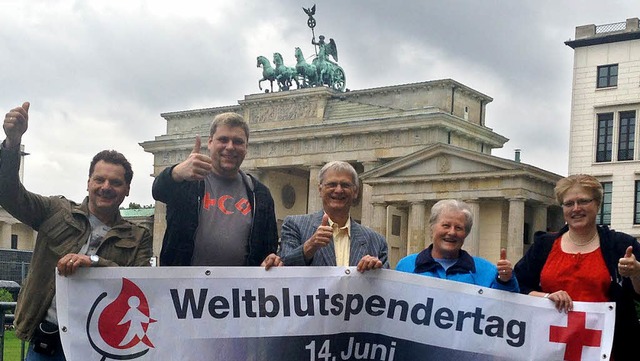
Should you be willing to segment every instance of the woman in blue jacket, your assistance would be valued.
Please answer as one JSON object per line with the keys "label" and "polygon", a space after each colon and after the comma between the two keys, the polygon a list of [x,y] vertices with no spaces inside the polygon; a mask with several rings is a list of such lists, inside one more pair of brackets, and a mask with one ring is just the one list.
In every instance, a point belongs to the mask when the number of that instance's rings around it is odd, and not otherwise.
{"label": "woman in blue jacket", "polygon": [[419,253],[410,255],[400,260],[397,266],[396,270],[487,287],[514,292],[519,292],[519,287],[510,261],[506,259],[506,252],[503,248],[497,266],[482,258],[472,256],[462,249],[466,237],[470,232],[473,222],[473,216],[468,205],[462,201],[450,199],[437,202],[431,209],[430,224],[432,243],[429,247]]}

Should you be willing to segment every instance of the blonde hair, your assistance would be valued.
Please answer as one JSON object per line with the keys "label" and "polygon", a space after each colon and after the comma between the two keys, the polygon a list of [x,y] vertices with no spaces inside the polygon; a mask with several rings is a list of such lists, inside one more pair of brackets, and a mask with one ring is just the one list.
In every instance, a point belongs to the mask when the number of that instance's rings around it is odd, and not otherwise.
{"label": "blonde hair", "polygon": [[231,128],[240,127],[245,133],[248,142],[249,136],[249,126],[245,120],[240,114],[232,112],[225,112],[215,116],[210,127],[210,137],[212,137],[216,131],[218,126],[227,126]]}
{"label": "blonde hair", "polygon": [[555,197],[559,204],[562,204],[566,192],[571,188],[577,186],[591,193],[594,201],[600,206],[603,196],[603,188],[600,182],[593,176],[585,174],[576,174],[560,179],[557,183],[554,189]]}

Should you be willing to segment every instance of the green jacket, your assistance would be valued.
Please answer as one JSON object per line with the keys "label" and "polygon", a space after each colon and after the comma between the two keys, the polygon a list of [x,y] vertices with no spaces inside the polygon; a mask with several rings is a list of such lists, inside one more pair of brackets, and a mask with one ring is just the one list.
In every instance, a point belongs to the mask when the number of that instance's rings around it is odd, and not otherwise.
{"label": "green jacket", "polygon": [[[29,340],[38,324],[43,320],[55,293],[55,267],[60,258],[69,253],[78,253],[87,241],[91,230],[88,218],[88,197],[80,205],[61,196],[44,197],[27,191],[20,182],[18,175],[20,156],[18,151],[1,148],[0,150],[0,205],[16,218],[38,232],[28,274],[19,293],[15,316],[16,335],[23,340]],[[118,221],[105,236],[105,240],[96,253],[100,256],[99,266],[149,266],[149,261],[152,256],[152,237],[148,230],[123,219],[118,215]]]}

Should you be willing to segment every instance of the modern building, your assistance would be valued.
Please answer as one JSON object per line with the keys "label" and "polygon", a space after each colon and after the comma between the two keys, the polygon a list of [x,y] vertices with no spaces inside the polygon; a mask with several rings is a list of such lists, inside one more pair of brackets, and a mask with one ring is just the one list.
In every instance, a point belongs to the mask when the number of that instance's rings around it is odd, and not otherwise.
{"label": "modern building", "polygon": [[[280,223],[287,215],[308,213],[321,209],[317,176],[322,165],[331,160],[349,161],[360,174],[363,183],[361,200],[352,211],[353,219],[384,234],[389,242],[392,266],[404,255],[421,250],[430,243],[428,220],[431,205],[444,198],[457,198],[470,202],[475,216],[473,229],[464,246],[470,253],[497,261],[500,247],[507,248],[509,258],[515,262],[520,258],[536,230],[557,229],[561,226],[561,211],[553,198],[553,187],[560,176],[520,162],[491,156],[491,151],[504,145],[508,141],[486,125],[486,106],[493,98],[451,79],[415,83],[343,92],[323,87],[247,95],[238,104],[213,108],[179,111],[161,114],[167,123],[167,133],[140,144],[146,150],[154,155],[154,174],[185,159],[192,150],[196,134],[208,135],[211,121],[216,114],[231,111],[242,114],[249,123],[251,131],[248,154],[243,164],[244,170],[255,175],[269,187],[275,200],[276,217]],[[154,220],[154,251],[158,254],[166,225],[164,204],[157,202]]]}
{"label": "modern building", "polygon": [[574,49],[574,60],[570,135],[569,174],[590,174],[601,180],[605,192],[603,202],[597,222],[640,238],[640,154],[637,146],[639,138],[636,122],[640,106],[640,31],[638,18],[630,18],[624,22],[602,25],[585,25],[576,27],[574,39],[564,43]]}

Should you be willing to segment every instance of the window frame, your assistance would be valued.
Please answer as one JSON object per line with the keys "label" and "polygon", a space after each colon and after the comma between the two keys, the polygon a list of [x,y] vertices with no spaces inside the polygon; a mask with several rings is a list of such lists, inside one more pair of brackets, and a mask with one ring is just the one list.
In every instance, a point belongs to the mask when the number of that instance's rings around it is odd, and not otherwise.
{"label": "window frame", "polygon": [[635,180],[634,195],[634,211],[633,224],[636,225],[640,225],[640,180]]}
{"label": "window frame", "polygon": [[[596,223],[599,225],[606,225],[611,226],[612,195],[613,191],[612,182],[600,182],[603,188],[603,195],[601,203],[596,218]],[[605,205],[607,205],[609,210],[605,211]]]}
{"label": "window frame", "polygon": [[600,89],[605,88],[617,87],[618,75],[619,69],[618,64],[608,64],[608,65],[597,66],[596,83],[596,88]]}
{"label": "window frame", "polygon": [[620,111],[618,114],[618,141],[617,160],[622,161],[635,160],[635,137],[636,115],[636,111]]}
{"label": "window frame", "polygon": [[[596,163],[608,162],[612,161],[613,148],[614,118],[614,112],[608,112],[606,113],[598,113],[597,116],[596,126],[597,132],[596,136],[595,159]],[[605,126],[601,126],[604,122]]]}

